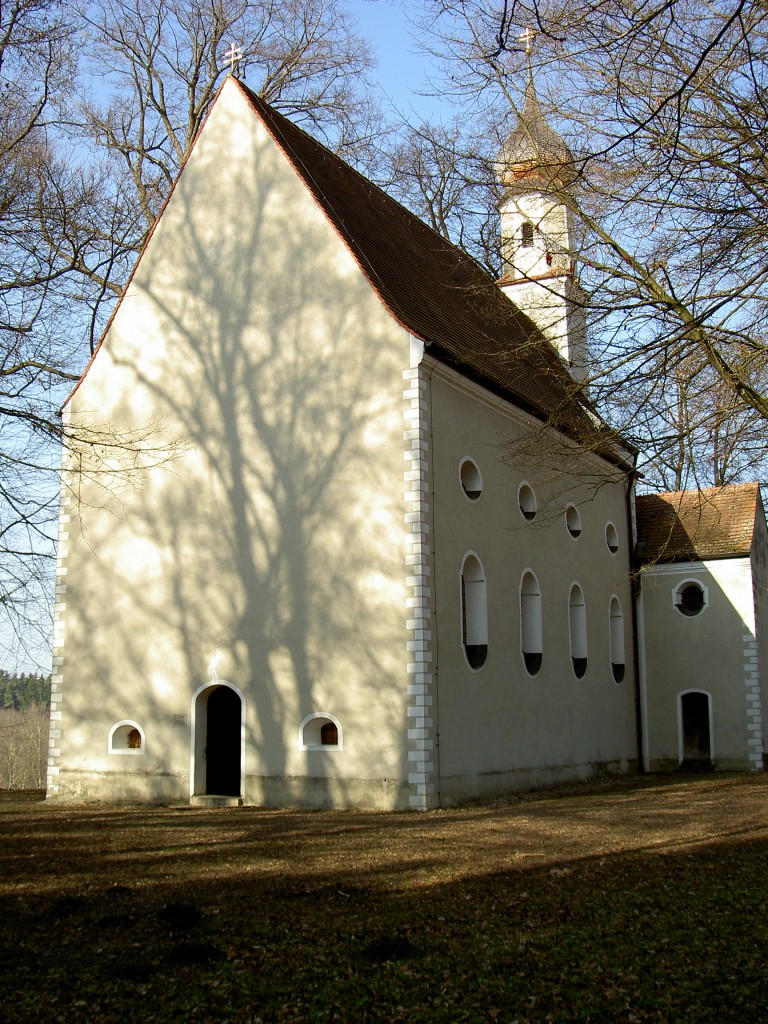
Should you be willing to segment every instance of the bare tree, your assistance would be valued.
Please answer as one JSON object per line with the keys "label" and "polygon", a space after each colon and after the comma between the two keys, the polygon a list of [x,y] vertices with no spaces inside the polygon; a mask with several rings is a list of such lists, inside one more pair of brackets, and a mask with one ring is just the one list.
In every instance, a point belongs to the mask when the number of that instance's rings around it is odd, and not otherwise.
{"label": "bare tree", "polygon": [[[365,90],[365,74],[371,62],[366,43],[356,35],[338,0],[142,0],[101,0],[81,6],[81,36],[90,56],[90,72],[71,115],[71,131],[85,139],[96,160],[107,160],[112,192],[100,209],[109,213],[87,229],[89,237],[102,239],[83,260],[80,270],[101,289],[95,297],[109,308],[147,234],[226,74],[233,69],[260,95],[345,154],[362,153],[378,129],[375,111]],[[92,348],[104,319],[97,309],[93,317]]]}
{"label": "bare tree", "polygon": [[[483,130],[482,145],[464,136],[446,144],[439,163],[455,162],[455,175],[471,179],[482,156],[489,164],[519,114],[530,74],[548,119],[566,138],[573,154],[573,184],[557,196],[577,214],[585,233],[573,258],[581,261],[581,283],[587,299],[592,343],[590,371],[585,385],[605,415],[652,456],[648,469],[656,482],[692,485],[765,472],[766,449],[758,440],[768,415],[766,306],[768,269],[763,256],[768,230],[766,80],[768,48],[768,9],[756,0],[718,0],[706,5],[684,0],[662,0],[653,6],[637,0],[509,0],[488,5],[475,0],[434,0],[425,4],[424,40],[446,72],[438,85],[466,107],[465,121]],[[537,33],[536,45],[529,57],[519,36],[527,26]],[[750,458],[736,458],[746,448]]]}
{"label": "bare tree", "polygon": [[502,191],[495,179],[493,163],[483,152],[483,139],[468,136],[465,125],[457,120],[450,124],[405,124],[388,137],[383,159],[377,171],[379,183],[435,230],[468,252],[490,273],[497,273],[502,264],[498,218],[498,205]]}
{"label": "bare tree", "polygon": [[32,704],[21,710],[0,708],[0,789],[41,789],[45,788],[48,749],[49,713],[46,705]]}
{"label": "bare tree", "polygon": [[57,119],[56,103],[70,86],[73,71],[69,47],[71,27],[62,16],[62,6],[50,0],[18,0],[0,7],[0,214],[0,611],[2,642],[13,645],[13,631],[38,627],[41,641],[47,636],[48,624],[43,597],[47,587],[50,547],[47,543],[56,514],[56,500],[44,476],[57,462],[55,443],[58,431],[55,409],[62,384],[75,379],[72,345],[61,339],[59,319],[68,301],[59,284],[67,269],[57,254],[61,223],[51,235],[54,207],[60,211],[66,193],[67,217],[76,215],[76,199],[69,184],[58,178],[50,141]]}
{"label": "bare tree", "polygon": [[76,6],[53,0],[12,0],[0,9],[0,312],[0,647],[28,647],[35,631],[44,653],[50,628],[49,599],[58,498],[58,469],[62,439],[69,443],[73,468],[99,477],[105,487],[120,487],[137,466],[174,456],[154,447],[150,424],[140,436],[114,436],[108,429],[83,435],[74,425],[63,439],[57,409],[83,369],[140,248],[224,76],[233,66],[226,53],[234,44],[243,54],[235,69],[251,86],[345,153],[365,153],[378,124],[363,82],[370,58],[337,0],[191,0],[101,0]]}
{"label": "bare tree", "polygon": [[[108,207],[109,180],[102,172],[84,167],[63,136],[64,108],[74,86],[76,25],[65,6],[53,0],[18,0],[0,7],[0,248],[0,648],[7,652],[4,660],[13,667],[20,649],[44,663],[49,651],[53,547],[58,511],[58,476],[62,430],[58,411],[67,391],[78,378],[88,353],[87,338],[96,306],[108,279],[101,254],[111,246],[108,219],[94,213]],[[91,434],[83,440],[97,451],[127,440]]]}

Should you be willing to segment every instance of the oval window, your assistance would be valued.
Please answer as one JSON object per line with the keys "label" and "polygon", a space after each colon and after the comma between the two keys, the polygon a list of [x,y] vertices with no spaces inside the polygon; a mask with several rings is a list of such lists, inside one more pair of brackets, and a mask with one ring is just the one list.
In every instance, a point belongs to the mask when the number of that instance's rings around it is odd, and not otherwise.
{"label": "oval window", "polygon": [[470,458],[466,458],[462,460],[460,467],[460,481],[462,489],[467,498],[472,501],[477,501],[482,493],[483,487],[482,478],[477,464]]}
{"label": "oval window", "polygon": [[608,522],[606,526],[606,541],[609,551],[613,554],[617,553],[619,546],[618,534],[614,525],[612,522]]}
{"label": "oval window", "polygon": [[675,597],[675,604],[680,613],[688,617],[692,617],[697,615],[706,607],[706,594],[705,589],[701,584],[696,581],[687,581],[678,588]]}
{"label": "oval window", "polygon": [[569,505],[566,511],[566,525],[569,533],[572,538],[576,539],[580,536],[582,528],[580,515],[577,508],[573,505]]}
{"label": "oval window", "polygon": [[530,522],[535,519],[538,511],[536,497],[534,491],[527,483],[522,483],[518,492],[518,500],[520,512],[526,520]]}

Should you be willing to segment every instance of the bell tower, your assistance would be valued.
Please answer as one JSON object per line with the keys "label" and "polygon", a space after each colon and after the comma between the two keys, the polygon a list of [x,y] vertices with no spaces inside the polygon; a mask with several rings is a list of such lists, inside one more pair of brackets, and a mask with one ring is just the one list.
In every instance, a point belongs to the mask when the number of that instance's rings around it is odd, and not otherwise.
{"label": "bell tower", "polygon": [[501,147],[497,157],[497,174],[504,193],[499,207],[504,273],[498,284],[517,306],[529,316],[558,351],[576,380],[583,381],[587,371],[585,296],[577,281],[575,254],[575,219],[566,199],[577,175],[573,155],[562,138],[546,121],[536,95],[530,61],[533,33],[528,30],[522,35],[529,58],[529,71],[524,103],[517,124]]}

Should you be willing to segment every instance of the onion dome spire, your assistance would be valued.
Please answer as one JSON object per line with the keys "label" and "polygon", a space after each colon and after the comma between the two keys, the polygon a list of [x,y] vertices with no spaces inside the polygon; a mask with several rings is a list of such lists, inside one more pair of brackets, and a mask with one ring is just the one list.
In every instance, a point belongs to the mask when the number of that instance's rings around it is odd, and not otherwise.
{"label": "onion dome spire", "polygon": [[577,176],[573,154],[561,136],[547,123],[536,95],[532,73],[530,69],[523,107],[516,125],[500,148],[497,158],[501,183],[508,188],[535,188],[545,191],[566,187],[574,181]]}

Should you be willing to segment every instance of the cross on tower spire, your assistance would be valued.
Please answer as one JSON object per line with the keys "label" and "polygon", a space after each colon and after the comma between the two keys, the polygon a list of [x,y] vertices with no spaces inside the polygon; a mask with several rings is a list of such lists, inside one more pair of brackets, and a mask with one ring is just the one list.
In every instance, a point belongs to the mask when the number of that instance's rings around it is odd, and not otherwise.
{"label": "cross on tower spire", "polygon": [[525,44],[525,54],[530,57],[533,49],[533,44],[537,34],[529,27],[526,27],[524,31],[519,36],[519,41]]}

